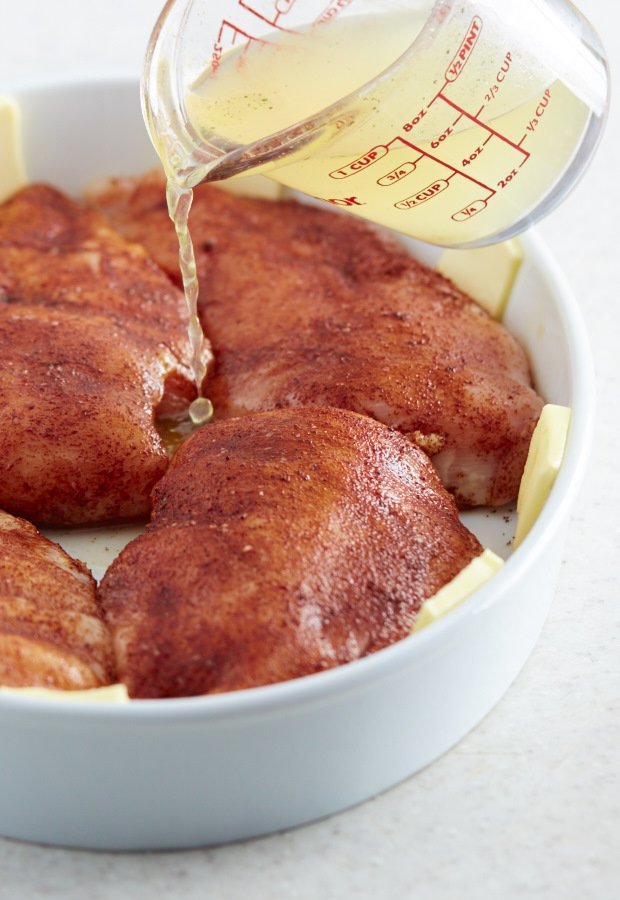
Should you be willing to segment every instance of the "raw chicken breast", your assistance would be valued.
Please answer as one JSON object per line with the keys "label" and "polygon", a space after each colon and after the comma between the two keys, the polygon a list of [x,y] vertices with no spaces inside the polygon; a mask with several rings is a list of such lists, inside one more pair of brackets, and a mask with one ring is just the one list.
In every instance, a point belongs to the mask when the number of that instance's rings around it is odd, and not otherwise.
{"label": "raw chicken breast", "polygon": [[169,457],[154,422],[156,413],[172,416],[195,396],[189,364],[184,296],[139,246],[129,244],[92,211],[82,208],[54,189],[43,185],[26,187],[0,208],[0,506],[40,523],[59,525],[108,522],[147,516],[150,490],[167,468]]}
{"label": "raw chicken breast", "polygon": [[0,685],[12,687],[41,687],[67,690],[88,689],[114,683],[115,671],[110,634],[101,616],[95,594],[95,581],[83,564],[72,559],[57,545],[40,535],[33,525],[0,511]]}
{"label": "raw chicken breast", "polygon": [[453,498],[445,491],[427,457],[399,433],[365,417],[345,411],[312,407],[250,415],[205,427],[187,440],[154,492],[153,519],[145,534],[130,543],[108,569],[100,588],[100,599],[114,636],[119,672],[132,697],[172,697],[233,690],[272,683],[324,670],[369,654],[409,634],[421,605],[482,551],[477,539],[460,523]]}

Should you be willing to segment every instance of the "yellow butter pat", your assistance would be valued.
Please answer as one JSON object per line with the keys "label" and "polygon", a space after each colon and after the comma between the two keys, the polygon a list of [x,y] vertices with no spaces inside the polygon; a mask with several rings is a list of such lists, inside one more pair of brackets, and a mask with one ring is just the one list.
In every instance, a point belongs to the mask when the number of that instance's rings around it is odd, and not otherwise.
{"label": "yellow butter pat", "polygon": [[0,694],[9,694],[37,698],[54,701],[77,701],[123,703],[130,701],[125,684],[119,683],[98,688],[83,690],[67,690],[49,689],[38,687],[26,687],[20,688],[0,687]]}
{"label": "yellow butter pat", "polygon": [[549,495],[561,467],[565,452],[571,416],[571,408],[549,404],[544,407],[532,437],[529,451],[521,481],[517,504],[517,526],[514,542],[514,547],[518,546],[528,534],[539,515]]}
{"label": "yellow butter pat", "polygon": [[22,147],[21,116],[20,110],[17,104],[12,98],[0,96],[0,203],[5,200],[26,184],[27,179]]}
{"label": "yellow butter pat", "polygon": [[437,271],[450,280],[461,290],[475,300],[495,318],[500,320],[503,315],[517,275],[523,260],[523,251],[520,243],[516,238],[487,247],[466,250],[449,249],[443,252],[437,264]]}
{"label": "yellow butter pat", "polygon": [[490,549],[485,549],[483,553],[474,559],[454,578],[423,604],[414,626],[413,633],[418,632],[453,610],[500,570],[504,561]]}
{"label": "yellow butter pat", "polygon": [[232,178],[222,182],[213,182],[215,186],[235,195],[270,200],[278,200],[283,197],[285,190],[283,186],[272,180],[262,175],[245,175]]}

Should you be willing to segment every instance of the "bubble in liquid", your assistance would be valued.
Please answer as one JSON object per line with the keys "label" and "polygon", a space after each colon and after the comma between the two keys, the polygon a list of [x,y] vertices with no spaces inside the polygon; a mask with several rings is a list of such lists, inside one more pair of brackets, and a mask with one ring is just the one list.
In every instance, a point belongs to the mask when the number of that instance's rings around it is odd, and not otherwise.
{"label": "bubble in liquid", "polygon": [[189,407],[189,416],[193,424],[197,426],[205,424],[212,418],[214,412],[212,402],[207,398],[203,397],[199,397],[192,402]]}

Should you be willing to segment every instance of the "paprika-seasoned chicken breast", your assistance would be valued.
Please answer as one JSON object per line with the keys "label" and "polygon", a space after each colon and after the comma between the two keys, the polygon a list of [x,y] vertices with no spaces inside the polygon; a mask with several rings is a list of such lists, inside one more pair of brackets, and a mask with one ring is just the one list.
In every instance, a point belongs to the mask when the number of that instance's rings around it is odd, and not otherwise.
{"label": "paprika-seasoned chicken breast", "polygon": [[409,634],[423,603],[482,551],[477,539],[460,523],[453,498],[445,491],[425,454],[398,433],[370,419],[344,410],[311,407],[269,412],[216,423],[200,430],[183,445],[154,491],[153,518],[145,533],[129,544],[109,567],[100,587],[100,600],[113,633],[119,675],[132,697],[169,697],[227,691],[272,683],[324,670],[369,654]]}
{"label": "paprika-seasoned chicken breast", "polygon": [[116,234],[94,211],[82,208],[55,189],[42,185],[31,185],[0,206],[0,500],[0,507],[42,524],[67,525],[125,520],[148,515],[150,490],[167,469],[168,457],[154,421],[156,413],[172,414],[194,396],[186,331],[187,318],[183,296],[144,251]]}
{"label": "paprika-seasoned chicken breast", "polygon": [[72,559],[57,545],[46,539],[29,523],[0,511],[0,686],[17,687],[42,687],[68,690],[87,689],[106,685],[115,682],[115,670],[110,633],[101,616],[95,594],[95,581],[83,564]]}
{"label": "paprika-seasoned chicken breast", "polygon": [[[360,220],[291,202],[273,202],[232,196],[217,188],[203,185],[196,189],[190,221],[201,283],[201,317],[217,361],[208,389],[218,419],[276,408],[311,404],[351,409],[397,428],[430,454],[441,478],[461,506],[502,505],[516,497],[533,430],[543,405],[533,388],[525,353],[508,331],[444,278],[413,260],[403,247]],[[90,200],[124,235],[143,244],[170,276],[179,282],[176,238],[166,213],[163,177],[155,173],[138,180],[113,180],[90,191]]]}

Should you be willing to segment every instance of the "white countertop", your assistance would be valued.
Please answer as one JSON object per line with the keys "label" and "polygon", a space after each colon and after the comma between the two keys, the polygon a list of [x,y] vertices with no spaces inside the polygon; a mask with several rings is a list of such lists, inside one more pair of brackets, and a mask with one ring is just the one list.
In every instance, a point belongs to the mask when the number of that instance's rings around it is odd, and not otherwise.
{"label": "white countertop", "polygon": [[[620,119],[614,110],[596,161],[570,199],[540,228],[581,302],[594,351],[599,391],[598,425],[592,464],[571,522],[558,590],[547,625],[525,669],[495,710],[449,754],[399,787],[351,811],[291,832],[228,847],[170,853],[99,854],[34,846],[0,839],[0,900],[125,898],[194,897],[306,900],[338,898],[421,898],[425,900],[497,900],[552,898],[607,900],[620,895],[620,581],[617,567],[620,554],[618,450],[620,439],[618,360],[620,331],[620,176],[617,169]],[[162,0],[0,0],[0,90],[19,80],[115,70],[138,73],[146,41]],[[601,33],[614,68],[620,60],[620,4],[615,0],[580,0],[579,4]]]}

